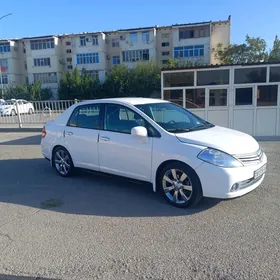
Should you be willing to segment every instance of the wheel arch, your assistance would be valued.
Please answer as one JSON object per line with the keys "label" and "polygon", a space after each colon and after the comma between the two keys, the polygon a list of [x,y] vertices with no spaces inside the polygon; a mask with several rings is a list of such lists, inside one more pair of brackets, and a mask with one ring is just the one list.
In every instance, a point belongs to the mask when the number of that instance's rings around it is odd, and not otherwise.
{"label": "wheel arch", "polygon": [[60,147],[66,150],[69,154],[71,158],[73,165],[74,166],[73,160],[71,155],[68,149],[64,146],[60,144],[56,144],[52,149],[51,156],[51,164],[53,167],[53,163],[54,153],[57,148]]}
{"label": "wheel arch", "polygon": [[[173,159],[171,160],[167,160],[161,163],[158,167],[156,171],[155,177],[154,190],[156,192],[157,192],[158,182],[159,176],[161,171],[166,165],[174,163],[178,163],[183,164],[192,170],[197,177],[201,185],[200,179],[198,175],[194,169],[191,166],[184,162],[180,160]],[[202,189],[201,190],[202,192]]]}

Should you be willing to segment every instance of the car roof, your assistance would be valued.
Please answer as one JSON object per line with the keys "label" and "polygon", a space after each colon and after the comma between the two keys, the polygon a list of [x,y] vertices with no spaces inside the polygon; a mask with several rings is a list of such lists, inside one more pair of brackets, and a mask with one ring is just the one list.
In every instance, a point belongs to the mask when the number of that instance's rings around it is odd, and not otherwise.
{"label": "car roof", "polygon": [[133,97],[122,97],[118,98],[109,98],[90,100],[85,101],[78,103],[81,104],[100,103],[111,103],[109,102],[116,103],[120,103],[118,104],[124,103],[134,105],[138,105],[156,103],[161,103],[168,102],[168,101],[160,99],[151,98]]}

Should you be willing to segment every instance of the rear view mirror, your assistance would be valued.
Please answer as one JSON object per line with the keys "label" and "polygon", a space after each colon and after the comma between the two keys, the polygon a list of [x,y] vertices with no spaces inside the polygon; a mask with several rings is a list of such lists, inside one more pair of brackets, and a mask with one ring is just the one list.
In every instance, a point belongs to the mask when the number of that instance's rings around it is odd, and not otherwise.
{"label": "rear view mirror", "polygon": [[131,135],[133,136],[140,137],[144,138],[147,137],[148,133],[146,128],[142,126],[135,126],[137,127],[133,127],[131,130]]}

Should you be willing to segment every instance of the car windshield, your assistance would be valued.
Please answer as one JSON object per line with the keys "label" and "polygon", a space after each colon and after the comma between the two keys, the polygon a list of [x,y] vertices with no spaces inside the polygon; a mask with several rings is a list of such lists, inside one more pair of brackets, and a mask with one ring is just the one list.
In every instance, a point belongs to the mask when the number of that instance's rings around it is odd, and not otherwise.
{"label": "car windshield", "polygon": [[176,133],[182,133],[196,130],[200,130],[209,128],[214,126],[214,125],[204,120],[185,109],[173,103],[167,102],[160,103],[156,103],[136,105],[135,106],[143,112],[149,117],[153,120],[164,129],[169,132]]}

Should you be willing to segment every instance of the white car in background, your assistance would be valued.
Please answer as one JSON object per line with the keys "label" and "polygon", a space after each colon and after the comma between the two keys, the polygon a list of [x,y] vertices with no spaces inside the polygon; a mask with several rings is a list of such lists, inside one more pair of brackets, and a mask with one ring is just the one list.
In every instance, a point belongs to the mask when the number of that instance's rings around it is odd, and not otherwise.
{"label": "white car in background", "polygon": [[0,99],[0,105],[1,105],[6,101],[4,99]]}
{"label": "white car in background", "polygon": [[18,109],[20,114],[33,114],[34,112],[34,107],[32,103],[22,99],[10,99],[12,100],[7,100],[2,104],[0,106],[0,115],[5,116],[13,116],[18,114]]}
{"label": "white car in background", "polygon": [[239,197],[257,188],[262,182],[265,177],[267,158],[257,141],[251,136],[241,132],[211,124],[178,105],[164,100],[141,98],[115,98],[81,102],[73,105],[65,111],[54,121],[47,122],[42,131],[41,147],[43,156],[50,160],[51,164],[61,176],[66,177],[72,174],[75,168],[80,168],[113,174],[152,183],[154,191],[159,191],[172,204],[179,207],[188,207],[199,201],[203,196],[225,199]]}

